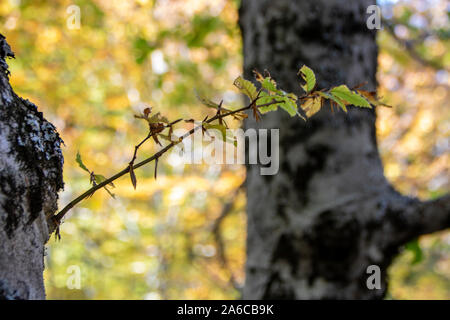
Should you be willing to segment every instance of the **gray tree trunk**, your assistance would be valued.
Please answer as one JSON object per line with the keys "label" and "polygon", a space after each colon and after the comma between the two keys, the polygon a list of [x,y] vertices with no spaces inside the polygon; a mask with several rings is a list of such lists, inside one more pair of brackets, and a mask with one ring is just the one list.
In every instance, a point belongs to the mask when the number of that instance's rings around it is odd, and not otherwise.
{"label": "gray tree trunk", "polygon": [[5,59],[14,56],[4,37],[0,33],[0,299],[45,299],[45,294],[43,278],[44,260],[44,246],[49,237],[49,228],[52,224],[51,218],[57,208],[57,193],[63,186],[62,174],[63,158],[60,147],[61,140],[53,125],[44,119],[42,114],[34,104],[17,96],[12,89],[9,83],[9,71]]}
{"label": "gray tree trunk", "polygon": [[[280,172],[275,176],[260,176],[258,166],[247,166],[248,230],[246,276],[244,299],[374,299],[383,297],[387,287],[386,270],[401,246],[419,235],[450,227],[450,197],[446,197],[427,203],[398,194],[385,178],[378,152],[375,131],[375,112],[366,109],[350,110],[348,114],[330,112],[328,107],[305,123],[299,118],[291,119],[283,112],[270,113],[259,123],[249,119],[246,127],[280,128]],[[300,94],[299,79],[296,73],[304,63],[315,70],[319,89],[345,83],[351,86],[367,81],[369,89],[376,90],[377,49],[374,32],[366,28],[366,8],[374,2],[370,0],[301,0],[242,0],[240,23],[244,44],[244,73],[247,78],[252,77],[251,71],[268,69],[282,88]],[[372,264],[381,268],[381,289],[370,290],[366,285],[367,269]]]}

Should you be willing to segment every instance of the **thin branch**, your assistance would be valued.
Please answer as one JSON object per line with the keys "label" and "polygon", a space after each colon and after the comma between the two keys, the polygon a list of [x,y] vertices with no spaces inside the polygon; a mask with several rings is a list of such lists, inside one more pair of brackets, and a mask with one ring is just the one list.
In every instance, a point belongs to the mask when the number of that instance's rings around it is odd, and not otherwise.
{"label": "thin branch", "polygon": [[[66,206],[53,217],[49,227],[51,233],[57,228],[68,211],[80,202],[90,196],[98,190],[130,172],[130,166],[127,166],[126,168],[100,183],[92,187],[66,205]],[[173,147],[191,135],[195,133],[198,129],[203,128],[203,125],[198,125],[179,138],[178,142],[172,142],[150,157],[132,166],[136,169],[145,165],[157,159]],[[249,110],[255,103],[257,99],[255,99],[246,106],[235,110],[220,114],[217,114],[211,118],[205,121],[205,123],[210,123],[216,120],[244,111]],[[268,103],[258,105],[258,108],[275,104],[282,103],[282,101],[277,101],[275,100]],[[155,134],[153,132],[143,140],[139,145]],[[135,153],[137,152],[135,147]],[[181,121],[178,120],[174,122]]]}
{"label": "thin branch", "polygon": [[[151,131],[150,131],[148,135],[137,145],[135,147],[134,153],[132,159],[129,164],[131,166],[133,165],[135,160],[136,160],[137,154],[138,149],[149,139],[159,132]],[[181,121],[183,119],[178,119],[174,121],[166,125],[165,125],[163,129],[170,128],[175,124]]]}
{"label": "thin branch", "polygon": [[137,152],[141,145],[145,143],[148,139],[152,137],[154,135],[151,133],[149,133],[139,144],[135,146],[135,148],[133,156],[131,162],[130,160],[130,164],[131,166],[134,162],[137,156]]}
{"label": "thin branch", "polygon": [[[194,127],[176,141],[171,140],[171,135],[172,125],[182,120],[180,119],[165,125],[161,122],[166,122],[166,120],[162,121],[158,119],[158,114],[156,114],[156,120],[148,118],[152,108],[144,109],[144,116],[136,116],[149,122],[150,132],[139,144],[135,146],[133,157],[128,166],[120,172],[96,185],[91,188],[70,202],[59,212],[48,221],[49,227],[49,231],[52,232],[57,229],[66,213],[77,204],[94,193],[99,189],[111,183],[129,172],[132,183],[136,189],[136,178],[134,173],[134,169],[138,168],[154,160],[156,161],[167,151],[200,129],[204,132],[206,131],[205,125],[219,119],[219,124],[224,123],[223,118],[234,114],[234,118],[238,119],[237,113],[251,109],[256,120],[259,120],[260,108],[276,104],[283,105],[286,101],[282,100],[280,101],[273,97],[271,101],[257,106],[256,102],[260,97],[262,91],[262,87],[257,93],[255,98],[253,93],[247,95],[251,97],[250,103],[246,106],[239,109],[230,111],[227,109],[222,108],[222,101],[217,107],[216,114],[209,120],[207,115],[203,120],[200,125]],[[136,159],[139,147],[152,136],[156,143],[160,144],[157,138],[157,134],[161,133],[164,129],[170,127],[169,136],[170,143],[152,156],[142,161],[135,165],[134,162]],[[305,96],[318,97],[314,89],[305,93],[299,100],[307,98]],[[248,81],[239,77],[235,80],[235,84],[240,90],[246,86],[240,82],[237,86],[236,80]],[[305,111],[301,108],[295,112],[306,121],[306,117],[299,113]],[[367,106],[371,103],[357,93],[351,93],[357,95],[361,99],[366,100]],[[322,106],[324,97],[320,97],[320,103],[319,110]],[[351,102],[343,102],[343,108],[345,111],[345,105],[349,105]],[[192,119],[184,121],[191,122],[196,122]],[[291,96],[283,94],[284,97],[291,98]],[[313,86],[315,89],[316,85],[315,80]],[[252,83],[252,87],[256,90]],[[297,98],[294,99],[296,103]],[[310,116],[318,110],[309,115]]]}
{"label": "thin branch", "polygon": [[225,204],[222,209],[221,213],[217,219],[214,222],[212,226],[212,233],[214,237],[217,247],[218,256],[222,265],[224,269],[228,271],[230,275],[230,280],[232,285],[236,290],[240,291],[239,285],[235,278],[232,270],[229,265],[228,260],[225,253],[225,246],[223,238],[220,229],[221,225],[224,220],[232,210],[237,196],[242,188],[245,186],[243,182],[239,187],[235,189],[231,197]]}

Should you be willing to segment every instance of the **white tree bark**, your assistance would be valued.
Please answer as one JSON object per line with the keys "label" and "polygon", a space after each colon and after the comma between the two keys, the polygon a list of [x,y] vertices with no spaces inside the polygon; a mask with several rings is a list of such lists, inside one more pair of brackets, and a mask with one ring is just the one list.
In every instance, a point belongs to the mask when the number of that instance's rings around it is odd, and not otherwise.
{"label": "white tree bark", "polygon": [[61,140],[53,125],[44,119],[42,114],[34,104],[17,96],[10,86],[8,66],[5,59],[14,55],[4,37],[0,34],[0,245],[0,299],[45,299],[45,293],[43,280],[44,258],[44,246],[49,238],[49,226],[51,218],[57,209],[57,193],[63,186],[62,174],[63,158],[60,147]]}
{"label": "white tree bark", "polygon": [[[243,298],[258,299],[374,299],[383,297],[387,287],[386,270],[401,246],[421,234],[448,228],[450,224],[450,201],[448,197],[429,203],[399,195],[384,177],[382,164],[378,152],[375,131],[375,111],[354,108],[345,115],[341,112],[332,114],[327,106],[305,124],[299,118],[291,119],[282,112],[268,114],[260,124],[249,118],[246,127],[280,128],[280,172],[273,176],[260,176],[258,166],[248,165],[247,184],[248,229],[246,279]],[[282,88],[300,94],[299,79],[296,73],[304,63],[316,72],[319,89],[341,84],[353,86],[367,81],[368,90],[376,90],[377,49],[374,32],[366,28],[366,8],[374,2],[370,0],[276,0],[243,0],[240,12],[240,22],[244,43],[244,71],[247,78],[253,77],[251,71],[268,69]],[[367,269],[371,265],[378,265],[381,270],[381,290],[370,290],[366,285]]]}

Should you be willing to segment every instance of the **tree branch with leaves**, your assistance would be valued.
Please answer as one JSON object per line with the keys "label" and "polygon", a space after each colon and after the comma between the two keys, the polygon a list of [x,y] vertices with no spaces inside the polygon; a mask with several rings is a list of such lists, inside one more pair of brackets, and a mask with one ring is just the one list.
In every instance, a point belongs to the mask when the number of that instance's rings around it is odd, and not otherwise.
{"label": "tree branch with leaves", "polygon": [[[155,160],[155,180],[157,176],[157,165],[160,157],[172,148],[199,130],[205,132],[209,129],[217,129],[223,133],[228,127],[224,118],[231,117],[237,120],[242,120],[248,117],[245,111],[251,111],[253,116],[257,121],[266,113],[282,109],[292,117],[298,116],[305,121],[323,108],[325,102],[329,102],[331,109],[340,109],[347,113],[347,106],[352,105],[365,108],[371,108],[375,106],[389,106],[380,101],[375,92],[358,89],[364,84],[351,88],[344,84],[327,89],[318,90],[314,71],[305,65],[297,72],[303,81],[299,84],[305,93],[299,97],[293,93],[288,93],[278,87],[276,82],[267,71],[262,74],[254,70],[255,79],[258,87],[252,82],[240,76],[236,78],[233,84],[245,95],[249,98],[250,102],[244,107],[234,110],[223,107],[223,101],[216,103],[207,98],[197,94],[199,101],[207,107],[215,110],[215,115],[211,117],[207,116],[197,125],[195,119],[188,119],[183,122],[194,123],[194,127],[179,138],[173,135],[174,125],[182,121],[182,118],[171,122],[159,113],[152,114],[152,108],[145,108],[141,114],[134,117],[144,120],[148,123],[148,132],[145,138],[135,146],[132,158],[127,167],[109,178],[89,170],[82,160],[81,156],[78,152],[76,160],[81,169],[88,173],[92,187],[68,203],[63,209],[53,216],[50,222],[50,232],[56,231],[55,236],[60,239],[59,227],[67,212],[83,200],[88,198],[103,187],[114,199],[115,195],[107,187],[114,187],[113,181],[129,173],[132,185],[136,190],[137,180],[134,170]],[[163,148],[151,156],[135,164],[139,148],[150,139]],[[167,145],[163,146],[161,140],[168,141]],[[224,141],[227,141],[226,134],[222,134]]]}

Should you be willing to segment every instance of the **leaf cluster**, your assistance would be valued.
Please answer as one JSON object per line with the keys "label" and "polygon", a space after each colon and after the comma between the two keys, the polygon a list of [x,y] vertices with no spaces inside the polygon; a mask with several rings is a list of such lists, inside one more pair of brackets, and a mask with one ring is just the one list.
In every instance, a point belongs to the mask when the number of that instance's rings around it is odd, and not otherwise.
{"label": "leaf cluster", "polygon": [[[191,118],[183,121],[190,123],[194,123],[194,127],[186,134],[180,137],[173,137],[173,126],[183,119],[179,119],[171,122],[159,113],[152,114],[152,107],[145,108],[142,113],[134,117],[147,121],[148,127],[148,134],[140,143],[135,146],[133,156],[127,168],[108,179],[89,170],[82,161],[81,155],[77,153],[76,161],[82,170],[89,172],[92,188],[74,200],[56,215],[58,221],[75,205],[82,200],[91,196],[94,192],[103,187],[113,197],[115,196],[108,190],[107,185],[114,187],[113,181],[125,174],[129,173],[132,185],[136,189],[137,181],[134,169],[155,160],[155,180],[157,176],[157,166],[160,156],[192,134],[198,129],[207,134],[207,129],[215,129],[221,132],[223,141],[236,144],[236,139],[227,138],[226,130],[228,126],[223,118],[230,117],[241,121],[249,116],[244,111],[251,110],[256,122],[266,113],[276,111],[280,108],[293,117],[298,115],[305,121],[320,111],[327,100],[333,112],[335,108],[347,112],[347,107],[351,105],[364,108],[371,108],[375,106],[389,106],[380,101],[375,92],[367,91],[358,89],[364,84],[351,88],[344,84],[326,89],[317,89],[316,77],[312,69],[304,65],[297,71],[301,79],[300,88],[304,91],[301,96],[282,90],[266,70],[263,75],[255,70],[254,74],[257,86],[252,82],[240,76],[236,78],[233,84],[242,93],[250,99],[250,103],[246,106],[236,110],[223,106],[223,100],[217,103],[206,97],[196,93],[198,100],[208,108],[215,110],[215,115],[211,117],[207,115],[200,123]],[[154,155],[135,165],[138,149],[151,137],[157,145],[163,146],[159,138],[170,143]]]}

